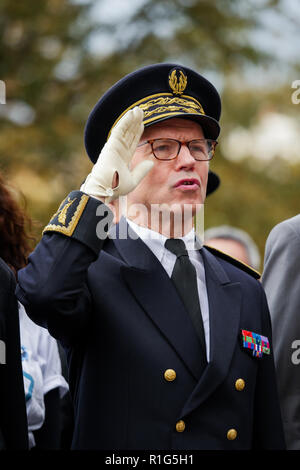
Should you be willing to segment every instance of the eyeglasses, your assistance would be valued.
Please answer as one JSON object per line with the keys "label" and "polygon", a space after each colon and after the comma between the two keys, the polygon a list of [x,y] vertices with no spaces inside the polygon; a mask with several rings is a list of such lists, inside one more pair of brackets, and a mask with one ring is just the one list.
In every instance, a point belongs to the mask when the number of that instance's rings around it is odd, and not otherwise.
{"label": "eyeglasses", "polygon": [[148,140],[138,145],[138,147],[143,145],[150,144],[152,149],[152,152],[155,157],[160,160],[170,160],[175,159],[178,155],[180,151],[182,145],[186,145],[194,159],[198,161],[208,161],[212,159],[214,154],[217,143],[217,141],[209,139],[197,139],[186,142],[187,141],[180,141],[173,139],[166,138],[160,139]]}

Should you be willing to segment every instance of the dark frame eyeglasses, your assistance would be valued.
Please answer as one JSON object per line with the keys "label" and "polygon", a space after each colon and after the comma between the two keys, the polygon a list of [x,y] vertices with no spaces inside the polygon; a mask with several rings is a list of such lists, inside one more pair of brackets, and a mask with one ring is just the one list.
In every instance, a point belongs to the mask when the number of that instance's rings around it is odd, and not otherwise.
{"label": "dark frame eyeglasses", "polygon": [[171,160],[175,159],[179,155],[182,145],[186,145],[188,148],[190,153],[196,161],[208,161],[212,159],[214,155],[215,149],[218,142],[214,140],[210,139],[194,139],[190,141],[180,141],[175,139],[167,138],[160,138],[158,139],[148,140],[138,145],[138,147],[148,144],[151,145],[153,156],[159,160]]}

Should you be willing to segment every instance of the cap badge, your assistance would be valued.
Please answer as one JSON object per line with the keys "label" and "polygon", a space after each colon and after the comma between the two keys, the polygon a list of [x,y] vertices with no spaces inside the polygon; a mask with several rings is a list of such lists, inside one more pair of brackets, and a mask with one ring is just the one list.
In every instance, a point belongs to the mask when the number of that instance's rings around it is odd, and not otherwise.
{"label": "cap badge", "polygon": [[173,94],[177,95],[181,95],[184,91],[186,89],[187,83],[187,76],[183,70],[181,69],[174,69],[170,72],[169,77],[169,86]]}

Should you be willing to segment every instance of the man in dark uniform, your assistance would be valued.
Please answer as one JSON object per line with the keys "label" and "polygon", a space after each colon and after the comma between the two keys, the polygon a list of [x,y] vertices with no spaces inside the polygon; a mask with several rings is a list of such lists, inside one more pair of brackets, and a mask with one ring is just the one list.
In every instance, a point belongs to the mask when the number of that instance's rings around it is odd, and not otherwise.
{"label": "man in dark uniform", "polygon": [[[85,136],[87,153],[95,164],[80,190],[71,192],[44,230],[43,238],[30,257],[28,266],[19,272],[18,295],[33,320],[49,329],[51,334],[62,341],[68,353],[70,385],[75,411],[75,429],[72,447],[76,449],[283,449],[284,443],[275,379],[269,315],[264,293],[254,270],[215,250],[203,247],[193,228],[194,216],[216,182],[209,168],[219,134],[220,98],[212,84],[193,70],[173,64],[157,64],[140,69],[120,80],[97,103],[87,122]],[[115,204],[121,196],[126,198],[127,214],[106,234],[113,217],[107,204]]]}

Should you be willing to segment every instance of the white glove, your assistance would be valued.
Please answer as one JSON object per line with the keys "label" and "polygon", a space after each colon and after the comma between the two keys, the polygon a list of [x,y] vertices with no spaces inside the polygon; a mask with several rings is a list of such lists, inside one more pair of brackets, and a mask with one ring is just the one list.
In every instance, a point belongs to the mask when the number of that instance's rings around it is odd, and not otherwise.
{"label": "white glove", "polygon": [[[105,203],[108,203],[122,195],[126,195],[134,189],[153,166],[153,161],[147,160],[140,163],[130,172],[129,165],[144,129],[143,121],[144,113],[140,108],[136,107],[124,115],[113,129],[109,138],[102,150],[91,172],[79,190],[91,196],[97,197],[105,197]],[[119,178],[119,183],[117,187],[112,188],[113,178],[116,171]]]}

